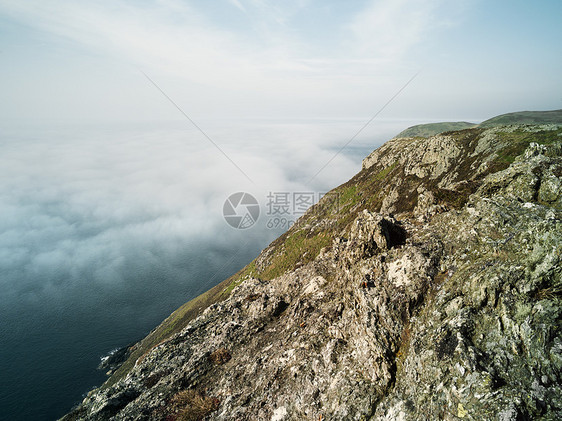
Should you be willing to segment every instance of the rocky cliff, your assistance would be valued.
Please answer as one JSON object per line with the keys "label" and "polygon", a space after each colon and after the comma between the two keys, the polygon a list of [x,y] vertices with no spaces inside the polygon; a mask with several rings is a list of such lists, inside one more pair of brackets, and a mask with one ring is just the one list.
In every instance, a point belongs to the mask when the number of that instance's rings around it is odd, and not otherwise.
{"label": "rocky cliff", "polygon": [[264,250],[249,266],[202,299],[175,313],[131,352],[130,360],[102,387],[93,391],[64,419],[117,420],[387,420],[562,419],[562,338],[560,334],[562,310],[562,127],[554,125],[475,128],[424,138],[399,138],[391,140],[364,160],[362,171],[308,211],[294,227]]}

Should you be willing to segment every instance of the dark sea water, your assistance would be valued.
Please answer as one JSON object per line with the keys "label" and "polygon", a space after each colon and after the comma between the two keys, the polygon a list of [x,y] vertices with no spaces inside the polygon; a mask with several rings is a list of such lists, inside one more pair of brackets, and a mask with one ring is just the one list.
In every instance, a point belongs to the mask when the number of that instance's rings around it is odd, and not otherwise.
{"label": "dark sea water", "polygon": [[[175,268],[185,274],[171,273],[163,267],[156,267],[143,273],[132,272],[129,280],[136,285],[135,289],[111,296],[101,294],[92,287],[85,285],[62,298],[47,299],[43,297],[24,299],[3,307],[0,314],[2,322],[1,330],[0,367],[2,375],[1,387],[0,420],[51,420],[60,417],[79,401],[88,390],[102,383],[105,379],[104,373],[96,369],[101,357],[116,347],[121,347],[141,338],[145,335],[176,308],[209,286],[205,281],[212,279],[220,281],[249,261],[259,250],[255,246],[238,255],[228,268],[220,268],[222,261],[208,261],[198,248],[185,251],[185,263],[178,262]],[[225,250],[225,260],[229,253]]]}
{"label": "dark sea water", "polygon": [[[270,192],[324,192],[345,181],[359,170],[362,157],[406,125],[394,123],[377,138],[357,142],[333,160],[330,168],[308,184],[304,183],[353,135],[362,122],[345,122],[341,124],[265,123],[233,127],[212,127],[206,130],[253,180],[252,184],[219,153],[182,122],[170,126],[127,129],[56,126],[45,128],[16,127],[0,134],[0,421],[54,420],[66,413],[90,390],[105,381],[105,374],[96,369],[103,355],[141,339],[175,309],[242,268],[288,227],[267,228],[266,197]],[[263,208],[258,224],[247,230],[235,230],[226,223],[221,212],[225,199],[238,190],[252,193]]]}

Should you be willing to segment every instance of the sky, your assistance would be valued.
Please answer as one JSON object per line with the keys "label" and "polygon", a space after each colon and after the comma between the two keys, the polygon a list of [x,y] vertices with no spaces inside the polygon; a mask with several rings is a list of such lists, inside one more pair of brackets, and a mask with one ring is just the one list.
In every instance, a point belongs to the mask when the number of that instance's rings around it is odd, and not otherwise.
{"label": "sky", "polygon": [[556,0],[523,1],[519,0],[358,0],[342,2],[319,0],[215,0],[206,2],[182,0],[136,1],[0,0],[0,87],[2,94],[0,113],[3,121],[139,121],[183,118],[143,75],[148,75],[194,120],[221,118],[369,118],[414,75],[418,75],[380,117],[436,119],[483,119],[510,111],[562,108],[562,55],[560,51],[562,3]]}

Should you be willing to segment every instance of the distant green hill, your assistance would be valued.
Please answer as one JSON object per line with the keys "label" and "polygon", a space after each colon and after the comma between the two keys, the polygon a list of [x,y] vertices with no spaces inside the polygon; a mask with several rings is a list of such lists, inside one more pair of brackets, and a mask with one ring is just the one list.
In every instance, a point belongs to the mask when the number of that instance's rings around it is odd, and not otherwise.
{"label": "distant green hill", "polygon": [[502,125],[519,124],[562,124],[562,110],[552,110],[548,111],[525,111],[503,114],[489,119],[479,124],[464,122],[446,122],[423,124],[412,126],[399,133],[395,138],[408,137],[429,137],[444,132],[461,130],[473,127],[477,127],[488,128]]}
{"label": "distant green hill", "polygon": [[433,123],[416,125],[408,128],[398,134],[395,138],[408,137],[429,137],[443,132],[461,130],[469,128],[476,126],[476,124],[467,122],[442,122],[438,123]]}
{"label": "distant green hill", "polygon": [[478,126],[487,128],[500,125],[519,124],[562,124],[562,110],[553,110],[549,111],[527,111],[508,113],[486,120]]}

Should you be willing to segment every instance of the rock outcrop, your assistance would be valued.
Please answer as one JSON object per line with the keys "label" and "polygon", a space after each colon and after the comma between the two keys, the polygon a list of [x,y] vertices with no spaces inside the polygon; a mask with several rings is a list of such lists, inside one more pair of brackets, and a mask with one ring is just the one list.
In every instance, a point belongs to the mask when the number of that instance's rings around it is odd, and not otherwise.
{"label": "rock outcrop", "polygon": [[290,231],[271,245],[247,268],[230,281],[228,293],[172,335],[137,358],[128,373],[93,391],[64,419],[117,420],[389,420],[562,419],[562,179],[562,129],[553,125],[470,129],[422,139],[395,138],[366,158],[360,173],[311,210]]}

